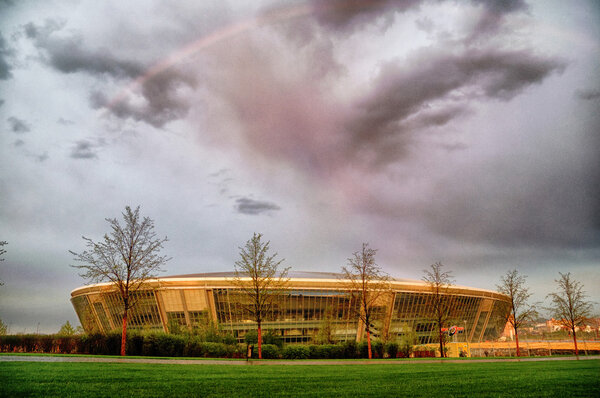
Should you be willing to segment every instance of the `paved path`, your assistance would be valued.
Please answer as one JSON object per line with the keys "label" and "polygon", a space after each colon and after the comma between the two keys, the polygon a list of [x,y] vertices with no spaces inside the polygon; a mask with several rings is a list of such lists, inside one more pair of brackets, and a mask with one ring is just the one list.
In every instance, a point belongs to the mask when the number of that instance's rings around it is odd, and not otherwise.
{"label": "paved path", "polygon": [[[117,358],[95,357],[53,356],[36,356],[0,355],[0,362],[83,362],[106,363],[132,363],[165,364],[208,365],[234,365],[238,366],[259,365],[408,365],[416,363],[478,363],[501,362],[524,362],[577,360],[577,357],[532,357],[504,359],[495,359],[491,358],[487,359],[467,360],[452,359],[440,360],[373,360],[343,360],[273,360],[255,361],[233,360],[205,359],[163,359],[141,358]],[[580,356],[580,360],[587,360],[600,359],[600,355],[595,355],[591,356]]]}

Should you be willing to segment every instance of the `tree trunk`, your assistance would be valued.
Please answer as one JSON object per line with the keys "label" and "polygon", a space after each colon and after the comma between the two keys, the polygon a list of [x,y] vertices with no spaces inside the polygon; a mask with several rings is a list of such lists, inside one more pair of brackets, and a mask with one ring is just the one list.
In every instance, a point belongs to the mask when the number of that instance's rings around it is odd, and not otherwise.
{"label": "tree trunk", "polygon": [[443,358],[445,357],[443,341],[443,334],[441,326],[439,326],[439,336],[440,354],[441,358]]}
{"label": "tree trunk", "polygon": [[515,332],[516,350],[516,356],[519,357],[520,355],[519,343],[518,336],[517,328],[514,328]]}
{"label": "tree trunk", "polygon": [[121,344],[121,348],[120,355],[125,357],[126,353],[126,344],[127,318],[127,309],[124,310],[123,319],[122,331]]}
{"label": "tree trunk", "polygon": [[262,330],[261,325],[262,324],[258,323],[258,358],[261,359],[262,359]]}
{"label": "tree trunk", "polygon": [[370,331],[367,327],[366,333],[367,331],[367,335],[368,353],[368,358],[371,359],[372,359],[372,349],[371,342]]}
{"label": "tree trunk", "polygon": [[572,330],[573,334],[573,338],[575,350],[575,353],[577,357],[578,360],[579,358],[578,349],[576,335],[575,329],[573,326]]}

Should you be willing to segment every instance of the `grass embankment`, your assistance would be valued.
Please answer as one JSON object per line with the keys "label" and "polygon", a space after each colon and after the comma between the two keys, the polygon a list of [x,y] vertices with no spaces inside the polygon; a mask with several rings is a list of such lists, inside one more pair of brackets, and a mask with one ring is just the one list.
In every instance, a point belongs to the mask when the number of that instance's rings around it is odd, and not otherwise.
{"label": "grass embankment", "polygon": [[578,396],[600,396],[600,360],[579,361],[517,362],[503,363],[414,363],[407,366],[373,365],[338,366],[332,365],[310,366],[255,366],[143,364],[104,363],[60,363],[8,362],[0,363],[0,396],[240,396],[470,396],[551,397]]}

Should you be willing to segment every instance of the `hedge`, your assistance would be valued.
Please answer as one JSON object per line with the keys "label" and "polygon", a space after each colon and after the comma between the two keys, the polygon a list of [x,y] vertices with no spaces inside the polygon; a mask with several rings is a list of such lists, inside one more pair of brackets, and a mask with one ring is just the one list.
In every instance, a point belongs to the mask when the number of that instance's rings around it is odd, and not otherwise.
{"label": "hedge", "polygon": [[[198,357],[221,358],[245,358],[247,353],[247,344],[205,341],[202,336],[169,334],[163,333],[149,333],[143,334],[132,332],[127,337],[127,354],[138,356]],[[0,336],[0,351],[7,352],[74,353],[100,355],[118,355],[120,351],[121,337],[120,333],[94,334],[65,336],[57,335],[10,335]],[[368,357],[367,342],[348,341],[336,344],[312,345],[287,345],[282,347],[280,342],[273,339],[277,344],[263,343],[262,348],[263,359],[321,359],[364,358]],[[395,358],[404,356],[402,349],[397,343],[388,343],[384,344],[379,341],[372,341],[373,358]],[[253,344],[253,359],[258,357],[258,347]],[[429,355],[417,350],[415,356]]]}

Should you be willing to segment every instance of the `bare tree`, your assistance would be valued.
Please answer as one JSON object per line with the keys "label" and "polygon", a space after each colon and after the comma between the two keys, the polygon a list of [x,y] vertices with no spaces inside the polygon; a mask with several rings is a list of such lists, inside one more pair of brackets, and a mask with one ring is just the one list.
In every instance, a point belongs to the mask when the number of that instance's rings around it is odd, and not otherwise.
{"label": "bare tree", "polygon": [[[0,241],[0,261],[4,261],[4,258],[2,257],[6,252],[6,250],[2,247],[8,244],[8,242],[4,241]],[[4,283],[0,278],[0,286],[4,285]]]}
{"label": "bare tree", "polygon": [[148,280],[154,278],[161,268],[170,258],[159,254],[168,238],[157,239],[154,230],[154,221],[147,217],[141,218],[139,214],[139,206],[133,211],[128,205],[122,214],[124,221],[124,226],[116,219],[106,219],[111,228],[110,234],[105,234],[102,241],[96,242],[83,236],[88,249],[80,253],[69,251],[74,256],[74,260],[84,264],[72,266],[83,271],[80,275],[90,283],[112,282],[118,291],[123,311],[122,318],[121,356],[126,354],[126,337],[128,313],[135,306],[137,298],[136,292],[141,289]]}
{"label": "bare tree", "polygon": [[516,344],[516,355],[520,356],[519,342],[518,337],[518,329],[526,323],[532,321],[538,315],[534,305],[530,305],[528,301],[532,294],[529,292],[529,288],[525,286],[526,280],[526,276],[520,275],[518,271],[515,269],[508,271],[505,275],[501,277],[501,282],[497,287],[498,291],[510,297],[511,305],[511,311],[507,319],[514,331]]}
{"label": "bare tree", "polygon": [[452,276],[450,271],[443,271],[443,265],[440,261],[430,265],[430,269],[423,270],[425,275],[422,279],[429,286],[431,294],[430,300],[430,304],[425,315],[430,319],[434,320],[436,324],[438,332],[440,351],[441,358],[445,357],[445,336],[442,329],[447,328],[449,322],[451,317],[451,312],[452,308],[448,294],[448,290],[453,283]]}
{"label": "bare tree", "polygon": [[546,297],[551,299],[551,304],[549,308],[557,322],[572,333],[576,355],[578,356],[578,351],[576,333],[576,328],[584,326],[591,313],[592,303],[586,300],[587,296],[583,289],[583,285],[579,282],[571,279],[570,273],[563,274],[559,272],[560,278],[554,281],[557,282],[559,291],[555,293],[549,293]]}
{"label": "bare tree", "polygon": [[270,242],[261,243],[262,234],[254,233],[252,238],[246,242],[245,246],[240,248],[240,260],[235,262],[235,274],[233,282],[239,288],[245,300],[240,301],[240,305],[253,316],[254,320],[257,324],[258,342],[258,357],[262,360],[262,323],[275,302],[281,295],[289,280],[287,276],[290,266],[279,271],[279,267],[284,260],[276,260],[277,254],[268,255]]}
{"label": "bare tree", "polygon": [[355,308],[357,317],[364,323],[367,336],[368,354],[369,359],[372,359],[371,336],[371,331],[374,319],[377,315],[377,310],[390,292],[390,277],[382,271],[375,261],[375,255],[378,250],[369,248],[368,243],[363,243],[361,251],[354,252],[352,257],[348,258],[348,262],[347,267],[342,267],[342,272],[343,278],[347,280],[353,301],[356,300],[360,303]]}

